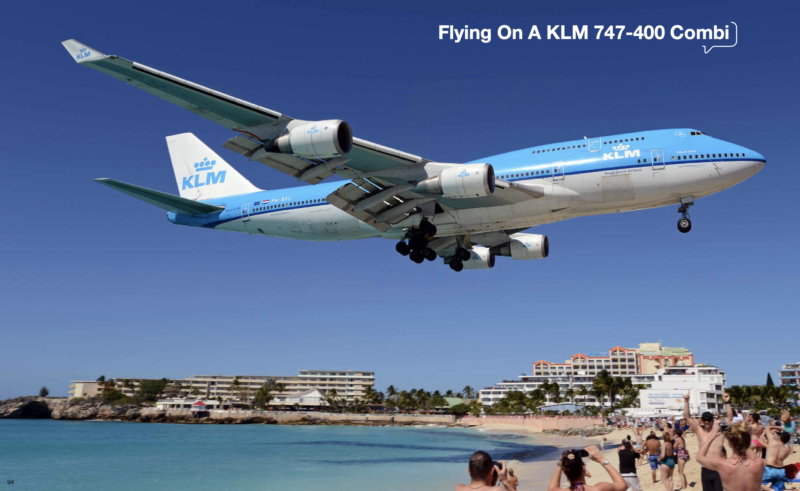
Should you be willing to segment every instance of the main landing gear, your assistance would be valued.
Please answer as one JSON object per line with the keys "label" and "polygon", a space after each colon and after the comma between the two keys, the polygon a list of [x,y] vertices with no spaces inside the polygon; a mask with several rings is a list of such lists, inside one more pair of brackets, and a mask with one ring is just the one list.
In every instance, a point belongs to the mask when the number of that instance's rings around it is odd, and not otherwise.
{"label": "main landing gear", "polygon": [[403,256],[408,256],[415,263],[420,264],[426,260],[431,261],[435,260],[437,256],[436,252],[428,246],[429,240],[435,236],[437,232],[436,227],[429,221],[423,220],[417,229],[409,232],[407,244],[404,240],[397,243],[396,247],[396,251]]}
{"label": "main landing gear", "polygon": [[681,205],[678,212],[682,214],[682,218],[678,221],[677,225],[678,229],[681,233],[687,233],[691,230],[692,226],[689,214],[689,209],[694,203],[692,198],[681,198]]}
{"label": "main landing gear", "polygon": [[468,250],[464,248],[459,241],[459,245],[456,250],[454,255],[450,259],[449,265],[452,270],[458,272],[462,271],[464,268],[463,262],[468,260],[471,258],[471,254]]}

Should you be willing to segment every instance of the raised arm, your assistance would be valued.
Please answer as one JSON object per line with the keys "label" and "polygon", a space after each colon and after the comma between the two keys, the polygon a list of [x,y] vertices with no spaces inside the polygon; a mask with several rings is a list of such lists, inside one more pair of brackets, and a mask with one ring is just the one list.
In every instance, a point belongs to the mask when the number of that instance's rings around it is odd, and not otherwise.
{"label": "raised arm", "polygon": [[684,418],[686,419],[687,423],[692,431],[697,434],[699,429],[699,426],[696,421],[692,418],[689,403],[690,395],[687,391],[687,393],[684,397]]}
{"label": "raised arm", "polygon": [[559,461],[555,472],[551,479],[550,483],[548,487],[548,491],[555,491],[560,490],[560,485],[562,469]]}
{"label": "raised arm", "polygon": [[584,449],[588,452],[591,459],[600,464],[607,472],[612,479],[612,483],[599,483],[593,486],[597,491],[627,491],[628,485],[616,469],[605,459],[603,454],[598,450],[596,446],[591,446]]}
{"label": "raised arm", "polygon": [[730,401],[730,395],[724,392],[723,393],[723,399],[726,409],[726,420],[728,425],[733,424],[733,410]]}

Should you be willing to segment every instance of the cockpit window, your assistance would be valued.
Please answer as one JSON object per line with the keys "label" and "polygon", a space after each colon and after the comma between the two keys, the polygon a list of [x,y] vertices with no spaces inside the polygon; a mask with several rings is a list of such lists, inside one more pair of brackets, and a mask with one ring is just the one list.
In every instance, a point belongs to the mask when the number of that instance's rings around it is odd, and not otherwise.
{"label": "cockpit window", "polygon": [[704,135],[708,136],[706,134],[700,131],[692,131],[691,134],[691,136],[697,136]]}

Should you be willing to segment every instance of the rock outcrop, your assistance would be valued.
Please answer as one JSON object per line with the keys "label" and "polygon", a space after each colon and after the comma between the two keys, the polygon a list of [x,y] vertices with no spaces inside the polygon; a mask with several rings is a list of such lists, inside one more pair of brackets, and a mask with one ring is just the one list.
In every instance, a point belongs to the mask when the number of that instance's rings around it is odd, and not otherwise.
{"label": "rock outcrop", "polygon": [[603,426],[590,426],[582,428],[573,428],[558,430],[545,430],[541,433],[548,435],[592,437],[606,435],[612,433],[614,428]]}

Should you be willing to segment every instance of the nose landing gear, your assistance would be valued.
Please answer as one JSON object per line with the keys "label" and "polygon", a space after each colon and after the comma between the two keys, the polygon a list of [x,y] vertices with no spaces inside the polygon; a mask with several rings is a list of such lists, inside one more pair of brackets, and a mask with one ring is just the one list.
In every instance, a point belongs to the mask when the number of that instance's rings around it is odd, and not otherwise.
{"label": "nose landing gear", "polygon": [[678,221],[677,225],[678,229],[681,233],[687,233],[691,230],[692,226],[689,214],[689,208],[694,204],[692,196],[687,198],[681,198],[681,205],[678,212],[682,214],[682,218]]}

